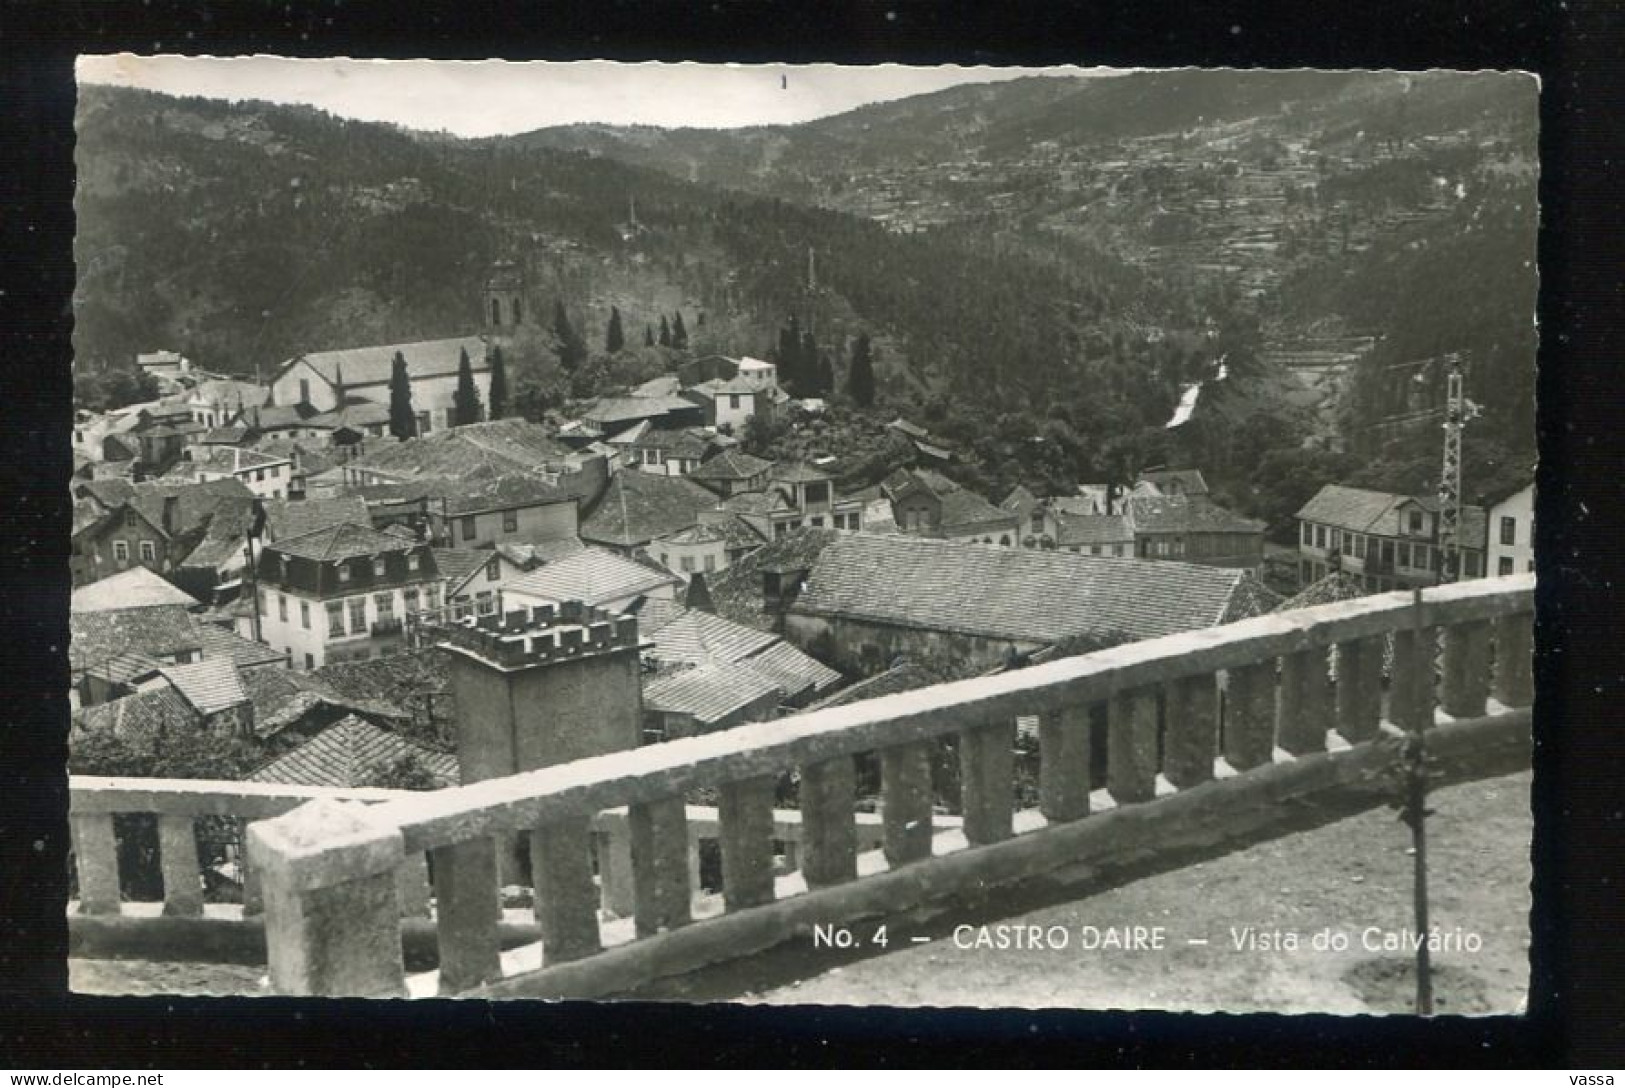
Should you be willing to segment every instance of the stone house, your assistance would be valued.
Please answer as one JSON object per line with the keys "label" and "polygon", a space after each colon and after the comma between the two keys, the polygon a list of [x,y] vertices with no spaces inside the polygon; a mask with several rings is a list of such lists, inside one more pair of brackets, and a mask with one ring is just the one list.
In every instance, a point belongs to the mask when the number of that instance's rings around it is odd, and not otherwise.
{"label": "stone house", "polygon": [[1181,563],[1156,563],[1017,548],[994,548],[916,537],[837,533],[800,572],[763,572],[764,611],[782,613],[785,636],[816,657],[853,674],[873,675],[901,656],[920,661],[952,660],[968,667],[991,668],[1069,638],[1087,638],[1105,644],[1136,641],[1224,623],[1268,611],[1256,579],[1249,572]]}

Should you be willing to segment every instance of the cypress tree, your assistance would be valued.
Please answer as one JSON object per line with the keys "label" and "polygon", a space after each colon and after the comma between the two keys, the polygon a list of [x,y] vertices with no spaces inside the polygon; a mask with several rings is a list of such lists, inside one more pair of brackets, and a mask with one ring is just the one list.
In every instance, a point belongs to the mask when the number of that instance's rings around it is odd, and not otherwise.
{"label": "cypress tree", "polygon": [[507,414],[509,395],[504,359],[500,346],[494,344],[489,355],[490,375],[489,395],[490,399],[490,419],[502,419]]}
{"label": "cypress tree", "polygon": [[553,331],[559,345],[557,351],[562,366],[568,372],[573,372],[585,358],[586,354],[585,346],[571,324],[562,300],[557,300],[555,307]]}
{"label": "cypress tree", "polygon": [[847,379],[847,391],[854,403],[861,407],[873,406],[875,390],[875,380],[870,340],[867,334],[861,334],[854,343]]}
{"label": "cypress tree", "polygon": [[466,350],[460,350],[460,356],[457,382],[453,398],[453,413],[454,425],[461,426],[479,422],[481,414],[481,404],[478,390],[473,377],[471,363]]}
{"label": "cypress tree", "polygon": [[797,368],[801,376],[804,388],[803,396],[817,396],[822,395],[819,351],[812,331],[810,327],[802,331],[797,362]]}
{"label": "cypress tree", "polygon": [[668,347],[672,346],[672,339],[671,330],[666,317],[662,314],[660,320],[660,330],[658,340],[661,347]]}
{"label": "cypress tree", "polygon": [[688,347],[688,335],[681,312],[677,311],[674,316],[674,321],[672,329],[672,346],[676,349],[685,351]]}
{"label": "cypress tree", "polygon": [[393,358],[390,386],[390,431],[397,439],[406,440],[416,435],[416,420],[412,405],[410,380],[404,356],[398,351]]}
{"label": "cypress tree", "polygon": [[606,335],[606,350],[613,355],[623,349],[625,342],[621,316],[618,308],[613,306]]}
{"label": "cypress tree", "polygon": [[645,334],[645,347],[654,347],[656,343],[655,336],[652,327],[646,323]]}

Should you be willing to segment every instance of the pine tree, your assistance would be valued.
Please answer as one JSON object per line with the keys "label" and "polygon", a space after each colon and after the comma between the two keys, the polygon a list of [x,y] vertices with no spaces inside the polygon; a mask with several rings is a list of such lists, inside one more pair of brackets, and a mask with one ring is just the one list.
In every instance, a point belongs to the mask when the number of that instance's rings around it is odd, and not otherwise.
{"label": "pine tree", "polygon": [[612,306],[611,314],[606,335],[606,351],[613,354],[622,350],[625,343],[621,316],[618,308]]}
{"label": "pine tree", "polygon": [[661,347],[672,347],[672,337],[671,330],[666,317],[662,314],[660,320],[660,330],[658,340]]}
{"label": "pine tree", "polygon": [[480,422],[481,414],[481,403],[479,393],[474,380],[471,363],[466,350],[460,350],[460,355],[457,382],[453,397],[453,414],[454,426],[461,426]]}
{"label": "pine tree", "polygon": [[654,347],[656,343],[655,336],[652,327],[646,323],[645,332],[645,347]]}
{"label": "pine tree", "polygon": [[397,439],[406,440],[416,435],[416,420],[412,405],[410,380],[404,356],[398,351],[393,358],[390,386],[390,431]]}
{"label": "pine tree", "polygon": [[689,344],[688,335],[681,312],[677,311],[674,316],[674,322],[672,328],[672,348],[679,350],[686,350]]}
{"label": "pine tree", "polygon": [[847,392],[856,405],[867,408],[873,406],[875,391],[875,377],[873,369],[872,350],[868,334],[861,334],[854,343],[847,378]]}
{"label": "pine tree", "polygon": [[509,393],[504,359],[500,346],[493,345],[489,356],[490,376],[489,392],[490,402],[490,419],[503,419],[509,411]]}

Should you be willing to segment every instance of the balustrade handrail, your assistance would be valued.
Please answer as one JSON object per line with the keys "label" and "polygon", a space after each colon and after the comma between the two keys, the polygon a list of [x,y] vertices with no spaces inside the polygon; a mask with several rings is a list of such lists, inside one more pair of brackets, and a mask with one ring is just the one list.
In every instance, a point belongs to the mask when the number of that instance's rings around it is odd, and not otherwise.
{"label": "balustrade handrail", "polygon": [[[979,677],[596,757],[453,789],[412,795],[370,807],[366,822],[379,839],[399,836],[402,849],[414,853],[593,814],[613,807],[668,799],[695,787],[723,785],[783,772],[789,768],[949,735],[992,722],[1108,700],[1117,694],[1401,630],[1467,623],[1534,611],[1535,576],[1528,573],[1434,587],[1416,595],[1399,591],[1280,613],[1143,641],[985,677]],[[340,879],[340,869],[324,862],[321,845],[289,852],[282,860],[291,871],[306,870],[303,887],[319,887]]]}

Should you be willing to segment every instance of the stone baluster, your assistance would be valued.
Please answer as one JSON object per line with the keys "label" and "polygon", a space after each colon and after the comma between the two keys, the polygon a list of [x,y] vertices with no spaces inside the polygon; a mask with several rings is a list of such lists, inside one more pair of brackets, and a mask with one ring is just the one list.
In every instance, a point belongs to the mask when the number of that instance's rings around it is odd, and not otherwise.
{"label": "stone baluster", "polygon": [[[250,862],[261,870],[264,891],[266,943],[271,984],[276,993],[297,996],[402,996],[406,992],[395,871],[405,857],[399,829],[370,822],[363,804],[319,799],[281,817],[250,824],[248,835]],[[347,879],[337,883],[326,882],[341,872]],[[320,865],[308,866],[320,854]]]}
{"label": "stone baluster", "polygon": [[1326,751],[1326,735],[1332,723],[1333,705],[1328,673],[1327,650],[1322,647],[1286,654],[1281,661],[1281,672],[1276,705],[1276,743],[1295,757]]}
{"label": "stone baluster", "polygon": [[629,824],[625,815],[611,814],[596,839],[598,866],[602,908],[608,916],[619,918],[630,917],[634,914],[635,897]]}
{"label": "stone baluster", "polygon": [[1485,620],[1445,627],[1443,637],[1443,671],[1440,696],[1441,707],[1454,718],[1467,719],[1482,717],[1486,712],[1486,702],[1490,687],[1490,624]]}
{"label": "stone baluster", "polygon": [[1039,718],[1040,780],[1040,811],[1049,822],[1066,822],[1086,816],[1090,810],[1090,771],[1091,755],[1090,714],[1088,705],[1076,705],[1042,713]]}
{"label": "stone baluster", "polygon": [[244,918],[253,917],[263,914],[264,904],[260,870],[250,862],[247,846],[247,839],[249,820],[241,818],[238,822],[238,841],[240,845],[238,860],[242,894],[242,914]]}
{"label": "stone baluster", "polygon": [[1534,699],[1533,670],[1533,616],[1527,613],[1499,617],[1494,624],[1495,658],[1492,694],[1497,701],[1509,708],[1530,706]]}
{"label": "stone baluster", "polygon": [[501,903],[498,879],[498,840],[486,836],[433,849],[430,853],[436,902],[437,937],[439,956],[439,987],[442,994],[458,993],[500,978],[500,935]]}
{"label": "stone baluster", "polygon": [[1274,659],[1228,669],[1224,739],[1226,760],[1236,771],[1246,771],[1273,761],[1276,666]]}
{"label": "stone baluster", "polygon": [[628,818],[630,833],[634,888],[634,928],[638,936],[648,936],[685,925],[691,920],[690,856],[692,851],[683,801],[680,797],[631,805]]}
{"label": "stone baluster", "polygon": [[426,918],[430,916],[431,889],[426,854],[418,853],[406,856],[397,872],[397,894],[400,905],[402,917]]}
{"label": "stone baluster", "polygon": [[1385,640],[1379,636],[1340,643],[1337,647],[1336,712],[1337,733],[1351,745],[1375,738],[1379,734],[1382,706],[1382,669]]}
{"label": "stone baluster", "polygon": [[855,879],[857,873],[855,807],[856,775],[854,760],[847,755],[830,760],[806,765],[802,768],[800,791],[802,825],[800,851],[794,842],[786,842],[787,863],[794,870],[799,855],[799,866],[809,888],[829,886]]}
{"label": "stone baluster", "polygon": [[1188,789],[1212,779],[1218,743],[1219,713],[1216,679],[1211,673],[1180,678],[1165,687],[1166,720],[1163,774],[1177,789]]}
{"label": "stone baluster", "polygon": [[114,817],[109,813],[69,816],[79,889],[79,911],[91,915],[120,914],[121,894]]}
{"label": "stone baluster", "polygon": [[203,913],[203,899],[194,818],[190,815],[175,815],[159,814],[157,820],[161,868],[164,892],[164,916],[201,917]]}
{"label": "stone baluster", "polygon": [[599,891],[593,880],[591,850],[591,818],[581,817],[540,825],[530,833],[535,916],[539,926],[547,963],[564,962],[588,956],[602,949],[598,918]]}
{"label": "stone baluster", "polygon": [[1011,719],[962,731],[958,736],[961,778],[961,804],[964,834],[970,845],[990,844],[1009,838],[1013,835],[1013,797],[1015,722]]}
{"label": "stone baluster", "polygon": [[931,779],[931,747],[929,742],[914,742],[885,749],[881,752],[884,841],[884,853],[889,865],[893,868],[930,857],[932,852],[933,793]]}
{"label": "stone baluster", "polygon": [[1157,701],[1155,688],[1120,692],[1111,699],[1108,714],[1108,792],[1119,805],[1152,800],[1155,795],[1155,781],[1158,770]]}
{"label": "stone baluster", "polygon": [[1438,643],[1436,627],[1398,629],[1394,633],[1394,655],[1389,697],[1388,719],[1395,725],[1408,732],[1429,729],[1434,723],[1435,691],[1435,663]]}
{"label": "stone baluster", "polygon": [[725,907],[730,912],[773,902],[775,898],[773,832],[776,779],[771,775],[722,784],[719,793],[718,818]]}

